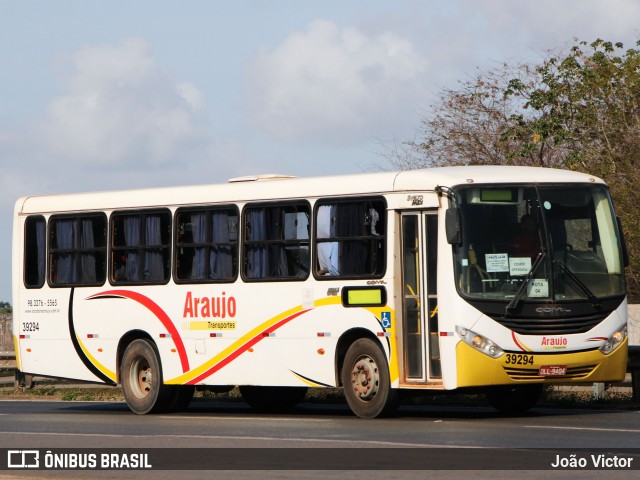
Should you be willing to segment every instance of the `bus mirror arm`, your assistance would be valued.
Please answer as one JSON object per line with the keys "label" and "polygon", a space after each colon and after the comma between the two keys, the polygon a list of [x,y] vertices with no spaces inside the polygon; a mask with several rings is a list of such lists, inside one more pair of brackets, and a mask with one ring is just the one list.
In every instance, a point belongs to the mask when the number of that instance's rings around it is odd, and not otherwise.
{"label": "bus mirror arm", "polygon": [[454,245],[458,245],[462,243],[461,226],[460,213],[460,209],[456,207],[446,209],[445,220],[445,228],[447,240],[449,244]]}

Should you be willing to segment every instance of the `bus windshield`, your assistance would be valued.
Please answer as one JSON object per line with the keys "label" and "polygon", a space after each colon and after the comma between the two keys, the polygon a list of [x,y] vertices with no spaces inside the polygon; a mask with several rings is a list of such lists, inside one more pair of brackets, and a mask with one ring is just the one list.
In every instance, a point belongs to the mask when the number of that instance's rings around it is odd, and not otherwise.
{"label": "bus windshield", "polygon": [[624,269],[621,238],[607,188],[602,185],[531,185],[488,185],[484,186],[466,186],[455,189],[460,222],[461,242],[454,246],[457,286],[463,296],[477,299],[500,300],[508,304],[508,309],[513,309],[522,301],[590,301],[595,308],[599,298],[623,295],[625,290]]}

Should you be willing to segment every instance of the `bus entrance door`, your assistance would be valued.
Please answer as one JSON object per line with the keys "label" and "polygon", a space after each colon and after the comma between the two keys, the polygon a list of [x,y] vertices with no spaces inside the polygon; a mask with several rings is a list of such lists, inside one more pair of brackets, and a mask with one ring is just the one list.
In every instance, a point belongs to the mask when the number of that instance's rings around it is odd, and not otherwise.
{"label": "bus entrance door", "polygon": [[438,220],[437,211],[407,211],[401,214],[402,236],[402,288],[403,292],[402,349],[402,380],[408,384],[441,384],[441,374],[438,329],[437,274],[437,238]]}

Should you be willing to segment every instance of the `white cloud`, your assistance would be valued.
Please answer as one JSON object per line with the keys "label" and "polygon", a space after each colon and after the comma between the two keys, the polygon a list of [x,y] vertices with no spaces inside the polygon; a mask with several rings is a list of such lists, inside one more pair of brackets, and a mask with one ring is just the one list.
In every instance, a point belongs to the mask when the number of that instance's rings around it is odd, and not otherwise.
{"label": "white cloud", "polygon": [[85,47],[73,56],[73,70],[65,83],[66,93],[50,102],[39,130],[44,148],[51,155],[65,160],[97,165],[123,164],[132,160],[139,164],[163,165],[177,158],[185,145],[198,141],[201,134],[195,112],[204,107],[204,96],[193,84],[175,82],[168,73],[162,70],[151,55],[149,46],[144,40],[132,38],[115,45]]}
{"label": "white cloud", "polygon": [[178,84],[176,88],[178,93],[182,99],[186,101],[189,105],[193,111],[198,111],[204,107],[204,96],[200,90],[192,84],[187,82],[183,82]]}
{"label": "white cloud", "polygon": [[387,129],[406,125],[407,112],[413,112],[411,121],[415,122],[415,106],[422,94],[422,76],[426,69],[426,61],[408,40],[392,33],[383,33],[367,36],[356,28],[340,28],[333,22],[318,20],[310,24],[307,31],[290,34],[273,52],[263,49],[248,68],[247,93],[252,124],[278,139],[285,140],[313,139],[324,142],[341,142],[358,141],[365,137],[369,138]]}
{"label": "white cloud", "polygon": [[494,45],[503,44],[502,51],[508,54],[513,54],[526,49],[536,49],[538,54],[547,49],[558,50],[574,44],[574,38],[590,42],[599,38],[613,42],[622,41],[626,47],[632,47],[638,36],[638,24],[637,20],[640,16],[640,3],[636,0],[539,0],[535,2],[515,2],[511,0],[488,0],[482,3],[481,10],[477,1],[471,0],[462,0],[462,8],[466,11],[474,13],[468,19],[481,19],[482,30],[474,32],[475,39],[478,44],[490,42]]}

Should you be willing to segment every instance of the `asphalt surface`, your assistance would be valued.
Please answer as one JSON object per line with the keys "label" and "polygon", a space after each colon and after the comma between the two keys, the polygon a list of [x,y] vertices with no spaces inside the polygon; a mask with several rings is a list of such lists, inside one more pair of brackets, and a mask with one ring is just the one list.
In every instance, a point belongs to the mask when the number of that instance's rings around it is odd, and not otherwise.
{"label": "asphalt surface", "polygon": [[[70,453],[92,452],[98,455],[107,452],[149,453],[151,462],[157,464],[150,470],[8,470],[0,471],[0,477],[67,478],[202,478],[202,470],[208,470],[207,478],[294,478],[298,479],[333,478],[371,478],[371,471],[382,478],[550,478],[603,478],[638,478],[640,463],[640,450],[626,451],[631,447],[640,447],[640,412],[636,410],[602,410],[537,408],[522,417],[505,417],[486,407],[446,405],[403,406],[395,418],[367,420],[355,418],[345,405],[304,404],[287,412],[276,414],[258,414],[242,403],[194,402],[186,412],[168,415],[133,415],[122,402],[77,402],[0,400],[0,449],[38,449],[43,459],[46,452],[61,452],[61,458]],[[616,455],[621,452],[632,457],[630,468],[606,468],[598,470],[554,469],[549,466],[558,456],[568,459],[585,457],[591,463],[590,455]]]}

